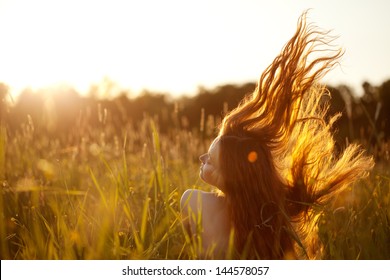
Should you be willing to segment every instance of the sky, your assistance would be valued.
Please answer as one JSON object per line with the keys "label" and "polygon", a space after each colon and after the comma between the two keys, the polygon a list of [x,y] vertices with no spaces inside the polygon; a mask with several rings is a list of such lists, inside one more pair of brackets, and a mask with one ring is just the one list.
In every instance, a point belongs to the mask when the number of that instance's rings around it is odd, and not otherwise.
{"label": "sky", "polygon": [[378,85],[390,78],[390,1],[384,0],[265,0],[197,0],[193,1],[167,0],[133,0],[0,0],[0,81],[8,85],[15,97],[24,87],[39,89],[58,84],[69,84],[82,94],[86,93],[91,85],[109,79],[120,88],[136,94],[146,89],[155,92],[192,95],[201,87],[212,88],[221,84],[256,82],[260,74],[279,52],[295,31],[298,18],[304,10],[310,9],[308,20],[325,29],[333,29],[333,34],[339,36],[336,43],[346,51],[341,64],[324,78],[324,82],[333,85],[344,84],[349,86],[359,95],[363,81]]}

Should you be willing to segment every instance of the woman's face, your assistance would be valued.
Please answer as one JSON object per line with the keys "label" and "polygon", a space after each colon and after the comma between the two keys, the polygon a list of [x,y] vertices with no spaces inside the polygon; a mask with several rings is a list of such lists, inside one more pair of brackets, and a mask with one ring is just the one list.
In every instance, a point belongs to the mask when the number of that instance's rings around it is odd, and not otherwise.
{"label": "woman's face", "polygon": [[199,158],[202,164],[200,170],[200,176],[202,180],[209,184],[220,188],[222,183],[222,176],[220,170],[220,149],[219,138],[216,138],[212,143],[209,148],[208,153],[201,155]]}

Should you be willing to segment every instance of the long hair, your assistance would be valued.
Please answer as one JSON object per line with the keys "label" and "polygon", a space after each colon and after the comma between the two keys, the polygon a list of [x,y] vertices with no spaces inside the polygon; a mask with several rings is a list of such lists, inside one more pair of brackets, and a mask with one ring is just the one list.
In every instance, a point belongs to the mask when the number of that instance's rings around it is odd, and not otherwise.
{"label": "long hair", "polygon": [[337,63],[344,52],[331,46],[335,38],[306,22],[306,12],[299,18],[296,32],[284,47],[280,53],[261,75],[255,91],[249,95],[233,110],[224,117],[219,131],[221,171],[224,179],[223,190],[227,200],[234,229],[236,250],[241,258],[281,259],[286,258],[318,258],[318,248],[316,244],[315,225],[319,213],[317,209],[329,202],[331,198],[357,179],[364,177],[374,164],[372,158],[364,155],[361,148],[354,144],[348,145],[343,152],[336,152],[332,126],[339,116],[326,117],[329,106],[326,88],[319,84],[319,80]]}

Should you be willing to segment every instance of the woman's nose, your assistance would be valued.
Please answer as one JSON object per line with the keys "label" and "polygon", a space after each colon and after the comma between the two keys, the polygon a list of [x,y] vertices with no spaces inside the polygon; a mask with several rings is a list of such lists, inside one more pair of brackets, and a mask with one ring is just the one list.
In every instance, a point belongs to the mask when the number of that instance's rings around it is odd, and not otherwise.
{"label": "woman's nose", "polygon": [[204,154],[200,156],[199,159],[202,163],[206,163],[205,162],[207,155],[208,154]]}

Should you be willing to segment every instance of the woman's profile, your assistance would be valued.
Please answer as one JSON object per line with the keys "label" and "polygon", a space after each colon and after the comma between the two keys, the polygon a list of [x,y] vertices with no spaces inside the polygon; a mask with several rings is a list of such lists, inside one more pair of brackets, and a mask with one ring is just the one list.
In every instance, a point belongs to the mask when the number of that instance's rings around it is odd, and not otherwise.
{"label": "woman's profile", "polygon": [[320,79],[337,63],[344,52],[332,49],[333,38],[327,32],[321,31],[306,22],[306,12],[299,19],[296,32],[284,47],[281,52],[265,70],[260,77],[254,92],[246,97],[238,106],[224,117],[217,135],[206,154],[200,156],[201,166],[200,177],[207,183],[217,188],[218,192],[206,192],[192,189],[185,192],[181,200],[183,224],[195,254],[201,258],[273,259],[318,258],[321,253],[316,237],[316,222],[321,211],[321,206],[325,205],[338,193],[357,180],[367,175],[373,164],[372,158],[364,155],[364,151],[356,144],[347,145],[343,151],[336,151],[332,126],[339,116],[328,116],[328,94],[325,87],[319,84]]}

